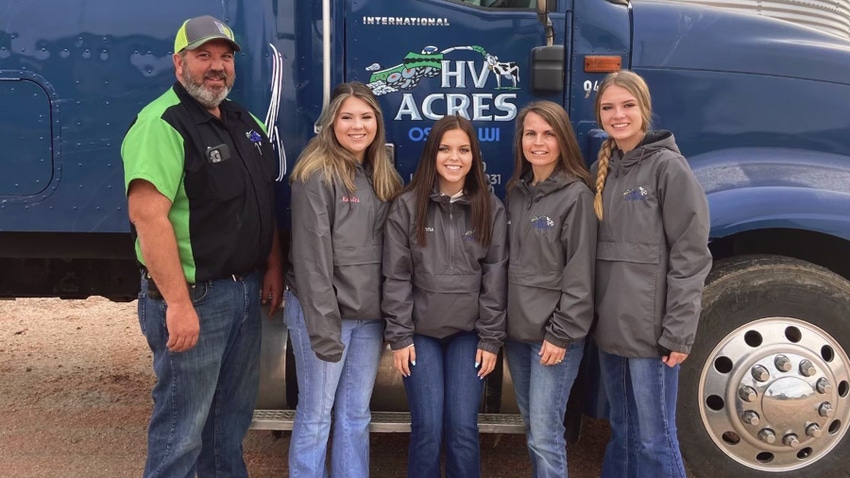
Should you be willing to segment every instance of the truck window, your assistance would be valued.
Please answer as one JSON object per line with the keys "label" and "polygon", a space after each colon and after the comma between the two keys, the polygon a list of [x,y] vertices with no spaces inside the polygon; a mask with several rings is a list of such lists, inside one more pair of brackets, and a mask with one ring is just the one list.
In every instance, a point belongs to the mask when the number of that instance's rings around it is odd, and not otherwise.
{"label": "truck window", "polygon": [[484,7],[493,8],[529,9],[536,8],[536,0],[459,0],[463,3]]}

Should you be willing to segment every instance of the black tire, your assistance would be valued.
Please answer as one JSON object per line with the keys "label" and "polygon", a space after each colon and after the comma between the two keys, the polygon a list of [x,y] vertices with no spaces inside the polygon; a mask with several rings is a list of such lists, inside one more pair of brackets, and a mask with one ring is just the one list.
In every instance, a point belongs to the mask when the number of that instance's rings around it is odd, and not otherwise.
{"label": "black tire", "polygon": [[[822,267],[788,257],[759,255],[735,257],[717,262],[707,280],[703,300],[703,310],[695,344],[689,357],[681,367],[678,412],[679,437],[685,461],[694,475],[701,478],[716,477],[779,478],[809,476],[821,478],[850,476],[846,460],[850,453],[850,437],[845,432],[850,423],[850,406],[847,353],[850,349],[850,282]],[[821,378],[835,381],[828,393],[821,392],[813,382]],[[758,423],[743,423],[741,412],[760,411]],[[766,368],[769,377],[760,383],[753,371],[759,364]],[[770,431],[759,437],[758,432],[776,427],[775,443],[769,444]],[[821,407],[828,400],[835,414],[826,418]],[[744,399],[738,392],[749,385],[756,394]],[[785,357],[790,363],[784,371],[778,361]],[[814,363],[815,368],[805,370],[804,359]],[[821,435],[811,429],[812,422],[821,427]],[[791,388],[793,392],[782,396],[776,392]],[[796,449],[790,433],[799,438]]]}

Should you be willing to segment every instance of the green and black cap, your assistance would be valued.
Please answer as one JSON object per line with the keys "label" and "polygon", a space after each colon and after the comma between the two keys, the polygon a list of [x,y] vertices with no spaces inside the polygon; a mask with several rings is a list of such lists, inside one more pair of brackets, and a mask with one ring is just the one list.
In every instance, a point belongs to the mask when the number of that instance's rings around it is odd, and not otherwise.
{"label": "green and black cap", "polygon": [[179,29],[175,38],[174,51],[176,54],[185,49],[192,50],[211,40],[220,39],[229,42],[235,51],[240,51],[240,46],[236,43],[233,31],[225,24],[212,16],[206,15],[186,20]]}

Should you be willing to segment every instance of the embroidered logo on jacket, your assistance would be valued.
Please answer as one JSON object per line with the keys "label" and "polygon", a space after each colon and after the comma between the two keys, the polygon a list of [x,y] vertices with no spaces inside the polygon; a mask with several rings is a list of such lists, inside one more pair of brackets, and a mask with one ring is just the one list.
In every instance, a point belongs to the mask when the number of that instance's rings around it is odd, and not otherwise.
{"label": "embroidered logo on jacket", "polygon": [[554,228],[555,224],[551,218],[547,216],[535,216],[531,218],[531,222],[534,227],[541,230],[549,230]]}
{"label": "embroidered logo on jacket", "polygon": [[343,196],[342,198],[342,202],[347,203],[361,203],[360,199],[354,196]]}
{"label": "embroidered logo on jacket", "polygon": [[474,241],[475,239],[475,235],[474,230],[467,230],[462,236],[463,240],[466,241]]}
{"label": "embroidered logo on jacket", "polygon": [[647,189],[642,186],[639,187],[633,188],[626,190],[623,194],[624,200],[629,201],[647,201],[648,193]]}
{"label": "embroidered logo on jacket", "polygon": [[436,230],[433,227],[429,226],[425,226],[425,232],[433,233]]}

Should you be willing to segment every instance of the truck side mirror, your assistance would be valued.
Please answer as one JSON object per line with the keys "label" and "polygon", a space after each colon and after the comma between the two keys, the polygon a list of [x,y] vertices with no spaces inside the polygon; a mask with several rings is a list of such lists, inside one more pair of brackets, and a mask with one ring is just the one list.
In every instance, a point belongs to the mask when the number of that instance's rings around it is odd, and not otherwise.
{"label": "truck side mirror", "polygon": [[565,73],[565,67],[564,63],[565,55],[564,45],[553,45],[549,46],[542,46],[533,48],[531,54],[531,78],[533,91],[540,92],[560,92],[564,89]]}

